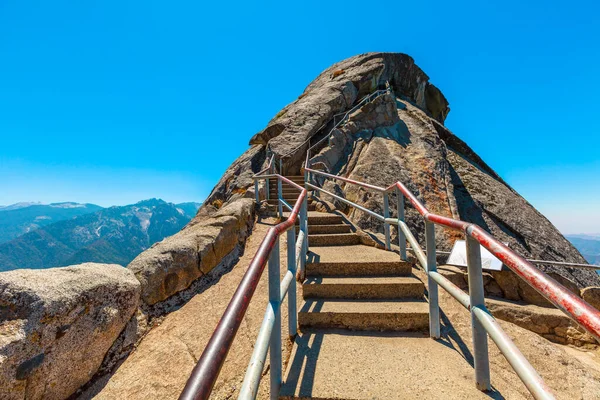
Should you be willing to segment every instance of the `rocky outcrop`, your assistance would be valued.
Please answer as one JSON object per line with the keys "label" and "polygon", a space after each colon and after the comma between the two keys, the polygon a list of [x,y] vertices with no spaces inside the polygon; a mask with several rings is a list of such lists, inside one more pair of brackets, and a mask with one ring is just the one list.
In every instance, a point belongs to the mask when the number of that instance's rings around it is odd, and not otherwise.
{"label": "rocky outcrop", "polygon": [[[396,83],[393,95],[383,95],[349,116],[349,120],[334,131],[327,145],[311,158],[312,167],[385,188],[397,181],[403,182],[431,212],[478,224],[518,253],[528,258],[585,263],[584,259],[550,222],[506,183],[465,143],[449,131],[432,112],[433,104],[419,102],[420,96],[406,97],[406,90],[397,91]],[[379,213],[383,213],[383,195],[353,185],[316,178],[323,188]],[[532,304],[549,306],[548,302],[529,286],[510,271],[493,273],[494,282],[508,299],[526,301]],[[541,265],[540,268],[577,293],[582,288],[600,284],[599,276],[590,270]],[[336,201],[335,205],[362,229],[383,234],[383,223],[363,212]],[[411,205],[406,206],[406,222],[424,246],[424,226],[421,217]],[[442,250],[449,250],[456,239],[463,239],[460,232],[437,228],[437,247]],[[354,76],[355,71],[369,70],[366,65],[369,61],[362,59],[351,64],[342,75]],[[396,195],[391,195],[390,200],[392,217],[396,215]],[[324,80],[322,74],[309,88]],[[332,202],[326,195],[325,200]]]}
{"label": "rocky outcrop", "polygon": [[486,299],[486,305],[490,311],[496,318],[507,321],[533,332],[555,343],[564,344],[593,349],[597,347],[598,343],[593,337],[569,318],[560,310],[525,304],[521,304],[493,299]]}
{"label": "rocky outcrop", "polygon": [[251,229],[254,217],[254,199],[238,199],[217,210],[205,207],[199,215],[184,229],[178,233],[156,244],[150,249],[140,254],[128,267],[141,283],[143,303],[150,306],[167,299],[175,294],[188,288],[191,284],[202,276],[207,274],[238,246],[243,246],[244,241]]}
{"label": "rocky outcrop", "polygon": [[105,356],[138,307],[140,294],[140,284],[131,272],[118,265],[88,263],[75,266],[45,270],[17,270],[0,274],[0,399],[65,399],[92,378],[101,365]]}
{"label": "rocky outcrop", "polygon": [[600,287],[587,287],[589,288],[585,288],[581,291],[581,295],[584,300],[597,309],[600,310]]}
{"label": "rocky outcrop", "polygon": [[[356,110],[323,147],[312,153],[315,167],[383,187],[401,180],[432,212],[477,223],[523,256],[562,261],[585,262],[575,248],[538,212],[512,189],[463,142],[443,126],[449,110],[447,100],[409,56],[403,54],[367,53],[341,61],[320,74],[297,99],[280,111],[263,130],[251,138],[250,147],[225,172],[193,220],[180,232],[156,244],[133,260],[126,269],[113,266],[81,266],[41,271],[17,271],[0,275],[0,391],[0,398],[62,398],[70,395],[89,380],[94,373],[105,374],[122,354],[122,349],[133,347],[150,319],[172,310],[196,294],[213,293],[224,273],[231,270],[242,253],[254,223],[255,191],[253,175],[264,168],[272,154],[282,157],[285,174],[299,174],[308,146],[331,131],[334,115],[348,111],[366,95],[390,85],[391,91]],[[484,275],[486,290],[493,295],[538,304],[546,301],[509,271]],[[172,344],[178,348],[176,357],[186,358],[186,370],[192,369],[202,347],[190,351],[188,343],[203,343],[197,337],[181,340],[177,329],[169,327],[159,333],[170,339],[167,347],[159,340],[138,357],[154,355],[157,348],[168,358]],[[380,195],[337,182],[317,180],[325,189],[378,212],[382,211],[383,201]],[[547,266],[542,268],[575,291],[588,286],[600,286],[600,280],[594,272]],[[376,235],[384,231],[381,222],[338,201],[325,198],[324,204],[346,214],[359,228]],[[408,205],[405,220],[420,242],[424,244],[424,227],[420,215]],[[195,304],[196,308],[218,319],[230,297],[220,296],[217,305]],[[438,229],[437,247],[448,250],[461,233]],[[177,383],[168,387],[168,397],[178,394],[186,374],[177,374]],[[130,379],[118,383],[117,393],[129,393]],[[138,370],[128,362],[133,378],[146,374],[146,369]],[[557,336],[564,325],[560,323],[552,328],[551,334]],[[391,196],[392,216],[396,216],[395,197]],[[202,330],[206,341],[214,326]],[[143,393],[155,393],[152,385],[146,385]],[[251,325],[257,327],[265,307]],[[242,378],[236,368],[236,382]],[[591,290],[587,298],[597,298]],[[232,289],[237,284],[229,279]]]}

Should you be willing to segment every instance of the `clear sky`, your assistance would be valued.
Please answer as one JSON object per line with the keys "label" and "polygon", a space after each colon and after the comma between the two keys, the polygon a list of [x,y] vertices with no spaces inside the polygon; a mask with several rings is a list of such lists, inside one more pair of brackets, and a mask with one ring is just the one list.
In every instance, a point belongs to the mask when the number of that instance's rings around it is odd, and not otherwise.
{"label": "clear sky", "polygon": [[566,233],[600,231],[600,129],[597,122],[600,106],[600,6],[595,1],[452,1],[404,2],[304,1],[300,2],[96,1],[53,1],[0,1],[0,205],[22,201],[74,201],[110,205],[129,204],[152,196],[175,202],[203,200],[229,164],[246,149],[249,138],[258,131],[285,105],[294,100],[317,74],[336,61],[368,50],[409,53],[448,99],[452,110],[445,124],[471,147],[518,191]]}

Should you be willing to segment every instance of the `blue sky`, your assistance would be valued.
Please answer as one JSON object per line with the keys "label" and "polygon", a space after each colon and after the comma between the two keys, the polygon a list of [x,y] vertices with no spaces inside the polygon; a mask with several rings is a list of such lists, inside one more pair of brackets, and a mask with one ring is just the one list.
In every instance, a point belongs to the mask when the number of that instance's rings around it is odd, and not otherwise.
{"label": "blue sky", "polygon": [[285,105],[296,98],[318,73],[336,61],[366,51],[388,51],[409,53],[447,97],[452,109],[446,124],[517,190],[564,232],[600,232],[600,148],[600,129],[596,121],[600,104],[600,45],[599,5],[595,2],[522,1],[422,2],[294,2],[219,2],[99,1],[0,1],[0,205],[20,201],[80,201],[103,205],[126,204],[154,196],[175,202],[203,200],[229,164],[247,148],[248,139]]}

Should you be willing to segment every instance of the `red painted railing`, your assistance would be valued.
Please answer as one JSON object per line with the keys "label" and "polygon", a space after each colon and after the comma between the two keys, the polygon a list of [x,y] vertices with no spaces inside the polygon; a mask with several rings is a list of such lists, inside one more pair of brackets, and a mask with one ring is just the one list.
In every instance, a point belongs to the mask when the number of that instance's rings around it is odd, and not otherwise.
{"label": "red painted railing", "polygon": [[600,312],[529,262],[524,258],[513,251],[477,225],[431,213],[402,183],[398,182],[385,190],[390,191],[397,187],[427,221],[450,228],[463,231],[477,241],[544,297],[590,333],[600,342]]}
{"label": "red painted railing", "polygon": [[463,231],[482,245],[533,288],[593,336],[600,342],[600,312],[529,262],[475,224],[431,213],[403,183],[397,182],[386,189],[347,178],[327,173],[309,168],[305,168],[305,171],[349,183],[382,193],[389,193],[398,189],[410,202],[426,221],[453,229]]}
{"label": "red painted railing", "polygon": [[[191,400],[208,399],[215,383],[250,302],[259,282],[270,255],[281,234],[289,229],[293,229],[304,200],[307,195],[307,190],[282,176],[277,174],[277,178],[301,191],[288,219],[269,229],[240,283],[198,362],[191,374],[179,399]],[[268,167],[260,172],[265,172],[271,168],[271,162]]]}

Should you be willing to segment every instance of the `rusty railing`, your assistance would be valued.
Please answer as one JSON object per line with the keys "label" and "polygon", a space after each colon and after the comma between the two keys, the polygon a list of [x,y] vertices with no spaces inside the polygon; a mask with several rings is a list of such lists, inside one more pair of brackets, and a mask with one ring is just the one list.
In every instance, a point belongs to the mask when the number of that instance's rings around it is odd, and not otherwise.
{"label": "rusty railing", "polygon": [[[180,396],[184,400],[208,399],[263,272],[268,261],[268,270],[269,302],[239,398],[254,398],[258,389],[262,370],[266,359],[267,350],[270,350],[271,399],[278,399],[282,378],[281,305],[286,295],[288,295],[289,321],[289,335],[295,337],[297,328],[296,279],[296,269],[304,267],[308,247],[307,216],[307,190],[281,175],[271,173],[273,168],[273,157],[271,157],[267,167],[254,176],[257,203],[260,201],[259,180],[266,180],[266,198],[269,194],[269,179],[278,179],[279,216],[283,217],[282,206],[288,207],[291,212],[287,219],[275,226],[270,228],[257,251],[207,345],[191,374]],[[280,266],[279,239],[283,232],[287,232],[287,272],[280,281]],[[283,198],[282,191],[282,182],[301,191],[293,208]],[[297,240],[295,224],[299,219],[300,228]]]}
{"label": "rusty railing", "polygon": [[[400,181],[387,188],[383,188],[309,168],[308,159],[305,168],[305,186],[318,196],[321,191],[384,222],[387,250],[391,249],[390,238],[390,225],[397,225],[401,260],[406,260],[407,241],[428,277],[428,289],[430,332],[432,338],[440,338],[440,323],[438,297],[438,285],[443,288],[471,313],[473,337],[475,376],[476,387],[483,391],[491,389],[487,339],[489,335],[535,399],[553,399],[554,397],[539,375],[503,330],[485,306],[481,260],[480,245],[487,249],[528,284],[593,336],[600,342],[600,312],[584,301],[478,226],[474,224],[431,213]],[[446,278],[437,272],[436,259],[435,225],[464,232],[466,238],[469,293],[463,291]],[[384,205],[382,215],[319,187],[312,179],[315,175],[348,183],[382,194]],[[423,218],[426,232],[426,251],[425,253],[404,221],[404,201],[406,197]],[[389,218],[389,196],[394,191],[397,196],[398,218]]]}

